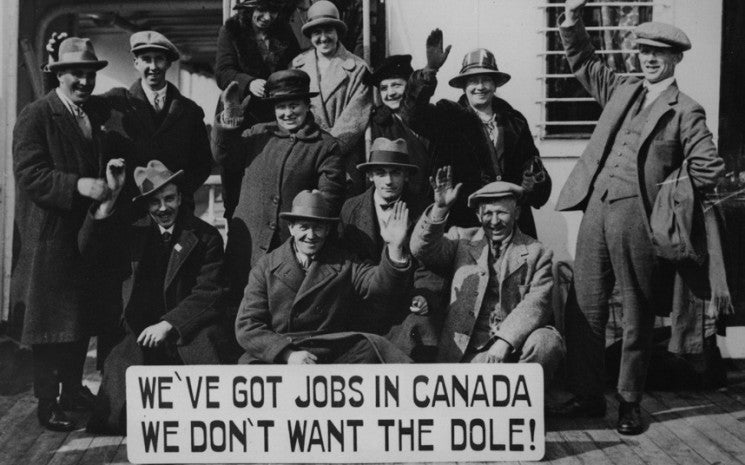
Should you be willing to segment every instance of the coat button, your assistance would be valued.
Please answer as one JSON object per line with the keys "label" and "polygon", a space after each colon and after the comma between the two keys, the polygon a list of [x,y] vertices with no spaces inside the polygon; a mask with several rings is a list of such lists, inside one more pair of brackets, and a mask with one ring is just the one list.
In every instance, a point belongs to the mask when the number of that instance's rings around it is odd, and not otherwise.
{"label": "coat button", "polygon": [[275,221],[270,221],[268,225],[269,225],[269,228],[273,230],[276,229],[277,225]]}
{"label": "coat button", "polygon": [[277,195],[273,195],[271,199],[274,204],[278,204],[279,202],[279,196]]}

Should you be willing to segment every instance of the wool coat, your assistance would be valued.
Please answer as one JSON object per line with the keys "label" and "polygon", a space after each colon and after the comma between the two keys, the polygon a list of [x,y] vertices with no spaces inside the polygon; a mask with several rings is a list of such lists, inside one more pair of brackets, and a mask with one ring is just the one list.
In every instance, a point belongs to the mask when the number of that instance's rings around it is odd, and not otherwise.
{"label": "wool coat", "polygon": [[310,91],[320,93],[311,99],[311,108],[320,127],[338,139],[341,151],[346,161],[346,169],[353,185],[352,192],[356,194],[364,190],[364,179],[355,166],[365,161],[364,133],[369,121],[372,104],[372,95],[366,77],[369,73],[368,65],[360,58],[347,51],[340,43],[337,52],[323,75],[320,74],[315,48],[305,51],[293,60],[292,67],[306,72],[310,77]]}
{"label": "wool coat", "polygon": [[[371,310],[360,314],[355,323],[359,329],[370,332],[386,334],[393,343],[416,360],[422,357],[426,358],[426,353],[436,350],[442,311],[442,297],[446,280],[417,263],[414,273],[414,281],[412,289],[402,289],[398,292],[390,294],[388,298],[371,306]],[[381,237],[374,197],[375,187],[371,186],[367,191],[346,201],[343,206],[340,217],[340,237],[345,248],[355,254],[357,258],[379,264],[385,244]],[[423,203],[406,190],[402,198],[409,208],[410,232],[423,209]],[[424,316],[412,314],[409,309],[412,297],[418,295],[424,297],[429,304],[429,314]]]}
{"label": "wool coat", "polygon": [[[445,234],[445,222],[433,222],[430,216],[430,206],[421,217],[413,232],[410,245],[412,254],[426,266],[436,270],[453,270],[448,308],[440,339],[438,362],[460,362],[468,347],[490,280],[491,267],[489,263],[490,246],[483,228],[467,228],[453,227]],[[521,350],[526,339],[534,331],[551,323],[553,319],[553,311],[551,305],[553,281],[552,272],[552,253],[539,242],[515,228],[512,239],[500,258],[499,275],[500,323],[495,336],[510,344],[515,351]]]}
{"label": "wool coat", "polygon": [[279,128],[277,123],[258,124],[241,134],[240,129],[230,129],[217,121],[213,128],[213,152],[216,159],[226,172],[243,172],[239,199],[234,215],[230,221],[226,254],[226,268],[231,284],[230,302],[239,303],[248,278],[248,272],[260,257],[279,245],[289,237],[289,231],[279,222],[279,213],[291,210],[293,198],[302,190],[320,189],[335,215],[339,212],[343,200],[345,187],[342,161],[336,140],[318,126],[309,114],[305,125],[293,134]]}
{"label": "wool coat", "polygon": [[98,221],[89,213],[78,236],[81,253],[88,260],[99,263],[101,267],[113,269],[121,285],[123,337],[112,350],[104,363],[104,375],[91,422],[94,428],[110,431],[120,431],[126,398],[125,385],[126,369],[131,366],[147,364],[146,356],[136,341],[142,330],[158,321],[168,321],[174,328],[176,350],[184,364],[222,364],[230,357],[232,336],[224,319],[221,301],[224,287],[221,276],[223,261],[223,243],[221,235],[214,227],[186,212],[181,212],[177,219],[162,291],[165,307],[163,316],[144,314],[151,296],[142,294],[148,287],[143,281],[148,274],[142,267],[149,241],[158,240],[159,232],[156,225],[149,215],[139,219],[128,226],[122,221],[124,215],[114,215]]}
{"label": "wool coat", "polygon": [[387,348],[392,345],[380,337],[369,337],[364,333],[349,332],[348,323],[354,311],[361,311],[360,300],[382,299],[398,287],[404,288],[411,284],[411,274],[413,267],[410,260],[405,266],[394,265],[386,253],[378,266],[355,259],[350,253],[327,243],[305,272],[300,266],[295,256],[291,238],[282,246],[261,258],[252,270],[238,313],[235,325],[237,340],[246,352],[241,360],[247,363],[277,363],[279,355],[286,349],[315,337],[344,340],[362,334],[374,345],[381,356],[381,361],[394,362],[405,360],[385,357],[388,352],[392,355],[401,352]]}
{"label": "wool coat", "polygon": [[77,235],[92,201],[78,194],[77,183],[81,177],[98,177],[102,175],[109,154],[120,142],[115,134],[103,133],[100,128],[108,116],[104,106],[94,96],[85,104],[93,132],[92,140],[86,139],[73,117],[54,90],[21,110],[13,132],[13,163],[16,187],[14,263],[11,280],[11,327],[13,334],[22,325],[21,341],[25,344],[41,344],[79,341],[96,332],[97,321],[90,286],[93,276],[81,258],[77,245]]}
{"label": "wool coat", "polygon": [[[678,89],[677,84],[672,84],[654,102],[640,137],[640,148],[637,159],[640,214],[647,219],[661,183],[687,159],[688,170],[695,188],[707,190],[714,187],[724,170],[724,162],[719,156],[711,134],[706,125],[705,111],[699,104]],[[643,80],[637,77],[619,76],[604,65],[596,55],[584,26],[581,22],[570,28],[562,27],[560,32],[568,60],[573,73],[596,101],[604,108],[590,140],[563,187],[556,205],[558,211],[585,210],[595,181],[603,167],[628,108],[633,103],[635,95],[643,84]]]}
{"label": "wool coat", "polygon": [[[523,173],[538,165],[543,166],[527,121],[523,115],[502,99],[495,97],[492,102],[499,131],[499,142],[497,148],[489,138],[477,114],[470,107],[464,94],[457,102],[442,99],[435,104],[429,103],[437,85],[436,73],[419,69],[413,73],[409,80],[402,104],[402,116],[414,131],[432,142],[432,171],[449,164],[452,168],[455,182],[463,184],[459,197],[451,212],[450,218],[451,224],[463,227],[478,226],[478,220],[467,204],[468,196],[486,184],[495,181],[504,181],[519,185],[523,183]],[[532,237],[537,237],[531,208],[539,208],[547,202],[551,191],[551,179],[546,171],[542,182],[536,182],[534,189],[526,193],[518,224],[521,230]]]}

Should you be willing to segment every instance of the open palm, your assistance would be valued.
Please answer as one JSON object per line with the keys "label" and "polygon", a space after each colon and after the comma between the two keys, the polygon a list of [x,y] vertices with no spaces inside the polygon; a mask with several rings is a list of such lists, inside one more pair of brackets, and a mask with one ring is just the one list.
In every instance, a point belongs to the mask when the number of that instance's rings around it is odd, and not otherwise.
{"label": "open palm", "polygon": [[409,212],[405,203],[399,200],[394,206],[391,214],[387,222],[383,222],[380,233],[383,240],[392,247],[397,247],[402,245],[406,240],[408,232],[408,220]]}
{"label": "open palm", "polygon": [[456,199],[461,188],[462,184],[453,185],[452,166],[444,166],[446,167],[439,168],[434,178],[430,177],[430,183],[433,189],[435,205],[440,208],[448,208],[452,206]]}

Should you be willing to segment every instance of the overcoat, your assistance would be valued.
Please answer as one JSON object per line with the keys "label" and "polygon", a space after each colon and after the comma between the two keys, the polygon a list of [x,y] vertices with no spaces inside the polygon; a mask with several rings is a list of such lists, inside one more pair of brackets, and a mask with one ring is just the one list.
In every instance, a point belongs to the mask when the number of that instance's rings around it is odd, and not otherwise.
{"label": "overcoat", "polygon": [[[463,184],[459,197],[451,211],[450,220],[453,225],[464,227],[477,226],[478,222],[473,212],[467,205],[467,197],[484,185],[494,181],[504,181],[522,185],[523,173],[537,164],[542,165],[539,153],[535,146],[528,122],[522,114],[502,99],[495,97],[492,102],[500,137],[497,148],[489,139],[478,116],[470,108],[465,95],[461,96],[458,102],[442,99],[435,104],[429,103],[437,85],[436,74],[429,71],[417,70],[410,77],[402,104],[402,116],[414,131],[431,141],[432,172],[449,164],[453,169],[454,182]],[[518,223],[522,231],[537,238],[535,225],[530,207],[539,208],[547,202],[551,191],[551,179],[546,171],[542,182],[536,182],[534,190],[526,194]]]}
{"label": "overcoat", "polygon": [[228,242],[226,254],[226,268],[231,284],[231,302],[239,303],[248,278],[248,272],[258,259],[288,238],[290,233],[279,221],[279,212],[291,210],[293,198],[302,190],[319,189],[331,207],[334,214],[338,213],[343,201],[345,187],[342,161],[336,140],[318,126],[312,119],[312,115],[308,115],[306,124],[294,134],[279,128],[277,123],[258,124],[242,133],[239,129],[229,129],[217,122],[213,128],[213,153],[218,163],[228,172],[244,172],[237,207],[229,225]]}
{"label": "overcoat", "polygon": [[[678,89],[677,84],[671,84],[654,102],[640,137],[637,166],[640,206],[640,212],[644,218],[648,218],[660,184],[686,159],[693,186],[699,189],[711,189],[724,171],[724,163],[718,154],[710,132],[707,127],[705,111],[699,104]],[[644,81],[637,77],[620,76],[603,65],[595,53],[583,24],[579,23],[573,27],[560,29],[567,57],[573,73],[596,101],[604,108],[590,140],[563,187],[556,205],[558,211],[584,210],[590,197],[594,182],[603,167],[628,108],[635,101],[634,97]]]}
{"label": "overcoat", "polygon": [[[347,324],[353,312],[361,310],[360,299],[365,300],[385,298],[392,290],[409,286],[413,266],[410,261],[406,266],[394,266],[386,254],[378,266],[354,259],[351,253],[327,243],[305,273],[295,257],[291,238],[282,246],[261,258],[252,270],[235,324],[237,341],[246,350],[242,362],[277,363],[277,358],[286,348],[309,338],[317,337],[345,339],[356,334],[367,334],[350,332]],[[367,337],[383,356],[383,361],[401,361],[385,359],[387,341],[379,337]]]}
{"label": "overcoat", "polygon": [[[172,324],[175,330],[177,352],[184,364],[217,364],[225,362],[231,351],[231,335],[223,318],[221,299],[224,287],[222,282],[223,246],[222,237],[214,227],[186,212],[181,212],[177,218],[171,250],[162,291],[167,312],[159,318]],[[127,226],[116,213],[107,219],[97,220],[89,213],[78,236],[80,251],[86,259],[100,263],[102,268],[112,268],[119,280],[123,310],[121,320],[124,336],[112,350],[104,363],[104,376],[91,422],[93,428],[120,432],[126,398],[125,385],[126,368],[146,364],[144,353],[136,341],[143,329],[159,320],[157,316],[141,314],[146,296],[140,294],[145,274],[141,267],[148,241],[156,237],[153,231],[157,227],[149,215],[142,218]]]}
{"label": "overcoat", "polygon": [[[431,206],[421,217],[412,234],[411,243],[412,254],[425,265],[435,270],[450,269],[453,274],[447,311],[440,339],[440,348],[437,359],[441,362],[460,362],[469,344],[490,279],[489,244],[483,228],[467,228],[453,227],[445,234],[445,222],[435,222],[430,219]],[[496,336],[508,342],[516,351],[520,350],[530,333],[551,323],[553,316],[551,301],[553,283],[552,270],[552,253],[539,242],[515,228],[511,242],[503,253],[498,276],[501,319]]]}
{"label": "overcoat", "polygon": [[346,161],[346,169],[355,185],[364,185],[364,181],[355,166],[365,161],[364,140],[364,133],[369,121],[372,104],[371,88],[366,84],[366,76],[369,72],[367,64],[360,58],[347,51],[341,43],[336,53],[321,79],[315,49],[308,50],[297,56],[292,62],[292,67],[306,72],[310,77],[310,92],[320,92],[317,96],[311,98],[311,108],[320,127],[339,140],[340,149]]}
{"label": "overcoat", "polygon": [[13,134],[13,163],[16,186],[15,215],[15,260],[12,271],[10,300],[11,310],[11,327],[14,331],[23,324],[21,339],[24,344],[41,344],[79,341],[92,334],[96,327],[89,286],[92,276],[81,258],[77,245],[77,236],[91,201],[77,193],[77,180],[82,177],[100,177],[107,161],[106,156],[118,142],[100,131],[101,124],[108,116],[94,96],[85,105],[93,131],[93,140],[87,140],[74,119],[53,89],[47,95],[24,108],[19,115]]}

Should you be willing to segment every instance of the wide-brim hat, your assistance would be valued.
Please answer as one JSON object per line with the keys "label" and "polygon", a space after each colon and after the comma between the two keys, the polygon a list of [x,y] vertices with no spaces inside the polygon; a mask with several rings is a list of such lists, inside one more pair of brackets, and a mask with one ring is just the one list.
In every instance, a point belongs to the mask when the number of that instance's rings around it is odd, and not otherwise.
{"label": "wide-brim hat", "polygon": [[497,88],[507,83],[511,78],[510,74],[499,71],[494,54],[487,49],[479,48],[471,51],[464,56],[460,73],[449,81],[449,85],[456,88],[464,88],[466,79],[471,76],[480,75],[487,75],[493,77]]}
{"label": "wide-brim hat", "polygon": [[407,80],[414,71],[411,65],[412,57],[411,55],[392,55],[385,58],[381,63],[372,73],[368,75],[367,80],[368,85],[379,86],[382,81],[386,79],[397,78],[401,78]]}
{"label": "wide-brim hat", "polygon": [[482,187],[470,195],[467,202],[469,208],[475,208],[482,202],[505,197],[513,197],[518,201],[524,196],[524,190],[522,187],[512,183],[501,181],[495,181]]}
{"label": "wide-brim hat", "polygon": [[633,31],[635,37],[634,41],[636,45],[647,45],[660,48],[672,48],[682,52],[691,49],[691,43],[687,35],[680,29],[670,24],[657,22],[647,22],[639,25]]}
{"label": "wide-brim hat", "polygon": [[369,161],[357,165],[357,170],[364,171],[378,167],[397,167],[413,171],[418,171],[420,167],[410,162],[407,144],[405,140],[401,138],[394,140],[390,140],[383,137],[379,137],[374,140],[371,147],[371,151]]}
{"label": "wide-brim hat", "polygon": [[331,209],[327,202],[319,190],[316,189],[312,190],[304,190],[298,193],[293,200],[291,212],[283,212],[279,214],[279,218],[291,221],[294,220],[303,219],[327,222],[334,222],[339,221],[338,217],[333,216]]}
{"label": "wide-brim hat", "polygon": [[295,69],[276,71],[268,77],[265,86],[265,92],[267,97],[262,99],[263,102],[272,103],[277,103],[288,100],[307,99],[318,95],[318,92],[310,92],[310,77],[304,71]]}
{"label": "wide-brim hat", "polygon": [[99,60],[96,55],[91,40],[86,38],[70,37],[62,41],[59,48],[57,61],[48,65],[48,69],[52,71],[65,68],[77,67],[87,67],[99,70],[107,66],[108,61],[104,60]]}
{"label": "wide-brim hat", "polygon": [[180,54],[176,46],[167,38],[162,34],[156,31],[139,31],[131,35],[130,39],[131,53],[137,55],[146,51],[157,51],[164,52],[170,61],[176,61],[180,58]]}
{"label": "wide-brim hat", "polygon": [[147,199],[158,192],[167,185],[174,182],[185,173],[182,169],[173,174],[163,163],[158,160],[152,160],[144,167],[136,167],[133,176],[136,184],[141,193],[132,199],[133,202],[138,202]]}
{"label": "wide-brim hat", "polygon": [[314,28],[320,26],[325,26],[329,25],[335,27],[339,32],[341,36],[347,33],[347,26],[344,22],[340,20],[340,15],[336,6],[331,2],[327,0],[322,0],[311,5],[307,12],[308,18],[305,24],[302,26],[301,31],[306,37],[310,37],[310,31]]}

